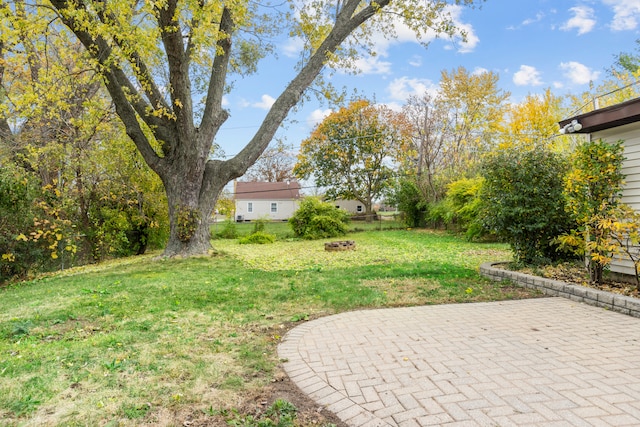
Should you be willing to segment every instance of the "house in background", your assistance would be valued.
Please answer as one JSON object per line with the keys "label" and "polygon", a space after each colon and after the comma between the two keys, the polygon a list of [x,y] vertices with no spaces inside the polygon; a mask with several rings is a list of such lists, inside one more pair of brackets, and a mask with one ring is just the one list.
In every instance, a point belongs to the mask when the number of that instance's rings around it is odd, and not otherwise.
{"label": "house in background", "polygon": [[263,219],[277,221],[281,221],[288,220],[298,208],[300,199],[300,186],[297,181],[277,182],[243,182],[235,181],[234,186],[235,212],[237,222]]}
{"label": "house in background", "polygon": [[365,213],[365,207],[363,203],[359,201],[355,200],[342,200],[338,199],[340,200],[335,200],[331,202],[336,208],[341,209],[355,215],[360,215]]}
{"label": "house in background", "polygon": [[[625,184],[622,194],[622,202],[630,206],[637,211],[640,211],[640,97],[632,100],[565,119],[558,123],[565,133],[578,133],[588,135],[590,140],[601,140],[613,142],[623,140],[625,159],[622,166],[622,172],[625,176]],[[635,275],[633,264],[630,259],[626,258],[616,258],[611,265],[611,271],[618,273]]]}

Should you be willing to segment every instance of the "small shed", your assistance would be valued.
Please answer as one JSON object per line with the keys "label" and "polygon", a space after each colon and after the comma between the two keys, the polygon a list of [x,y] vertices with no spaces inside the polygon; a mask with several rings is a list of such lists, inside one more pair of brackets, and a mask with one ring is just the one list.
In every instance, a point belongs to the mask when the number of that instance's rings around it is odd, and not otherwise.
{"label": "small shed", "polygon": [[301,185],[297,181],[275,182],[244,182],[236,181],[234,184],[234,191],[236,222],[249,221],[261,219],[276,221],[281,221],[288,220],[299,207]]}
{"label": "small shed", "polygon": [[[625,176],[625,184],[622,195],[622,202],[630,206],[637,211],[640,211],[640,97],[625,102],[596,110],[565,119],[559,122],[561,129],[568,133],[587,134],[590,140],[601,140],[614,142],[623,140],[625,161],[623,162],[622,171]],[[611,271],[624,274],[635,274],[632,262],[627,259],[617,259],[612,262]]]}

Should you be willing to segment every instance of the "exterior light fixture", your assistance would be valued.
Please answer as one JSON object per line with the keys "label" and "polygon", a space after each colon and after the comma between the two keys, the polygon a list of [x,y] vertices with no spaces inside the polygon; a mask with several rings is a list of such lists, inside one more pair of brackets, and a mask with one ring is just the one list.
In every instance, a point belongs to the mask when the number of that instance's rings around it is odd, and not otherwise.
{"label": "exterior light fixture", "polygon": [[575,118],[572,122],[564,126],[560,131],[561,134],[565,134],[574,133],[580,131],[583,127],[581,123],[579,123]]}

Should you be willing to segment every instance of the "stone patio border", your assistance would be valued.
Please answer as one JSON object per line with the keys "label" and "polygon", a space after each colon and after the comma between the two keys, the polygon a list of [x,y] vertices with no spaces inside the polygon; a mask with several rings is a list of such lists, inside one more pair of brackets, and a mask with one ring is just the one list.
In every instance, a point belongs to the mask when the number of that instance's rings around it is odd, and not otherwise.
{"label": "stone patio border", "polygon": [[547,295],[564,297],[574,301],[581,302],[635,317],[640,317],[640,301],[639,299],[595,289],[551,279],[525,274],[496,267],[497,265],[506,264],[503,261],[498,263],[485,263],[480,266],[479,270],[480,274],[494,281],[510,281],[518,285],[528,288],[538,290]]}

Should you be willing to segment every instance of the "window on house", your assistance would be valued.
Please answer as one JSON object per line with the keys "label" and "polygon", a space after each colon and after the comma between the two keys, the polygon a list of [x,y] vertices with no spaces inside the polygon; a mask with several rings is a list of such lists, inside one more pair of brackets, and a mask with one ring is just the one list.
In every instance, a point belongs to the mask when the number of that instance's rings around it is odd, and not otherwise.
{"label": "window on house", "polygon": [[277,213],[278,211],[277,206],[277,202],[272,202],[271,205],[271,213]]}
{"label": "window on house", "polygon": [[253,204],[252,202],[248,202],[247,205],[247,211],[248,213],[252,213],[253,211]]}
{"label": "window on house", "polygon": [[357,205],[356,210],[358,213],[362,213],[363,211],[363,206],[361,205]]}

